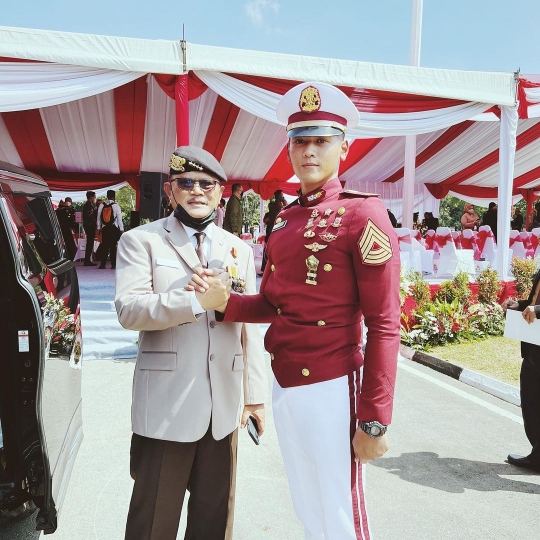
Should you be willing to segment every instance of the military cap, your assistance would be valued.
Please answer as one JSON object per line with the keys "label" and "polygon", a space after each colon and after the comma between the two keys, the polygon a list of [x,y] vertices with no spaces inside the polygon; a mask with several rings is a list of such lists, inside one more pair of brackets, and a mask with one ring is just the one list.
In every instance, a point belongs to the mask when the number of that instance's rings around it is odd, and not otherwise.
{"label": "military cap", "polygon": [[359,112],[348,96],[334,86],[325,83],[313,82],[305,82],[294,87],[285,94],[279,102],[276,111],[277,117],[280,122],[287,125],[287,137],[308,136],[323,136],[344,134],[348,128],[356,127],[359,121]]}
{"label": "military cap", "polygon": [[226,174],[221,165],[215,157],[204,149],[193,146],[183,146],[177,148],[172,155],[169,163],[170,175],[187,172],[206,172],[214,176],[221,182],[227,182]]}

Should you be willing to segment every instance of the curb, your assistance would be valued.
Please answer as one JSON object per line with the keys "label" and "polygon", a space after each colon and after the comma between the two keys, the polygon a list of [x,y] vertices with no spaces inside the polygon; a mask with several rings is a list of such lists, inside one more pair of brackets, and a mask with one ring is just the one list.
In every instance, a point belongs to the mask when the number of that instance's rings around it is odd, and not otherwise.
{"label": "curb", "polygon": [[404,344],[400,344],[400,351],[401,356],[435,370],[468,385],[490,394],[502,400],[517,406],[521,406],[520,392],[519,388],[513,386],[483,374],[458,366],[447,361],[410,348]]}

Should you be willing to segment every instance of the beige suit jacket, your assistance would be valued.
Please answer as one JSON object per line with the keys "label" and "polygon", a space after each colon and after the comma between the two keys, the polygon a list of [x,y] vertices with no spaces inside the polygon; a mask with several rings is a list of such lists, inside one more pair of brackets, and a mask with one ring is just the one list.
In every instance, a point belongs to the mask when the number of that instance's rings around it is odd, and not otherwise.
{"label": "beige suit jacket", "polygon": [[[183,226],[172,216],[134,229],[122,235],[117,254],[115,305],[121,325],[125,328],[139,331],[139,349],[134,378],[132,412],[133,433],[156,439],[185,442],[197,441],[205,435],[211,419],[213,437],[218,441],[231,433],[238,425],[244,404],[265,403],[267,389],[262,340],[257,325],[216,322],[214,310],[195,317],[192,306],[192,293],[183,290],[195,268],[201,266],[196,252]],[[209,262],[210,269],[237,264],[238,272],[246,278],[246,294],[255,294],[256,280],[252,249],[243,241],[212,224],[213,229]],[[236,259],[233,255],[232,247],[236,247]]]}

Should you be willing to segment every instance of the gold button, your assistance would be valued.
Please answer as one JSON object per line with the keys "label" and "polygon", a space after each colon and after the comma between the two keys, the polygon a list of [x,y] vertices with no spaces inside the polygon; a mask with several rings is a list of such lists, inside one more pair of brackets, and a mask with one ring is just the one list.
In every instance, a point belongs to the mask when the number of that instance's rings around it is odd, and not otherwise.
{"label": "gold button", "polygon": [[280,315],[282,311],[279,307],[278,309],[277,307],[276,312],[279,316]]}
{"label": "gold button", "polygon": [[274,359],[274,354],[272,353],[270,353],[270,358],[272,362]]}
{"label": "gold button", "polygon": [[332,265],[329,264],[325,264],[323,268],[325,270],[323,271],[330,272],[332,269]]}
{"label": "gold button", "polygon": [[317,324],[318,324],[319,327],[327,325],[325,324],[327,323],[323,320],[319,320]]}
{"label": "gold button", "polygon": [[340,216],[344,214],[346,211],[347,210],[343,207],[340,207],[337,212]]}
{"label": "gold button", "polygon": [[306,377],[310,375],[310,373],[308,369],[307,368],[303,368],[305,369],[302,369],[302,375]]}
{"label": "gold button", "polygon": [[272,273],[274,270],[275,272],[275,267],[272,263],[271,268]]}
{"label": "gold button", "polygon": [[275,221],[276,224],[278,224],[282,222],[282,218],[280,217],[278,217]]}

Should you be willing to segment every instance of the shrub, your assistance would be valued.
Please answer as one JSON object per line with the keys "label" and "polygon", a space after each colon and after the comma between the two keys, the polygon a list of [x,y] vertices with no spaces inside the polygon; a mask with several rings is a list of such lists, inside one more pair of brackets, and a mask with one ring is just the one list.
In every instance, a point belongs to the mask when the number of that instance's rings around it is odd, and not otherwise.
{"label": "shrub", "polygon": [[504,311],[498,303],[494,302],[495,303],[478,304],[472,305],[468,310],[472,320],[472,324],[477,328],[480,333],[486,336],[500,336],[504,334],[505,320]]}
{"label": "shrub", "polygon": [[411,269],[407,274],[407,278],[410,284],[409,289],[412,297],[419,308],[423,306],[427,303],[431,302],[431,294],[429,284],[424,280],[421,272]]}
{"label": "shrub", "polygon": [[477,277],[478,289],[478,302],[485,304],[492,304],[497,302],[502,286],[499,280],[498,272],[488,265],[488,268],[482,271]]}
{"label": "shrub", "polygon": [[469,299],[471,292],[468,286],[469,280],[468,274],[464,272],[460,272],[450,281],[446,281],[441,284],[439,291],[435,294],[435,299],[441,302],[451,303],[456,299],[460,305],[466,305]]}
{"label": "shrub", "polygon": [[513,257],[511,264],[511,268],[515,279],[516,294],[518,299],[526,299],[530,292],[532,285],[534,276],[536,272],[536,265],[534,260],[529,258],[523,260],[516,257]]}

